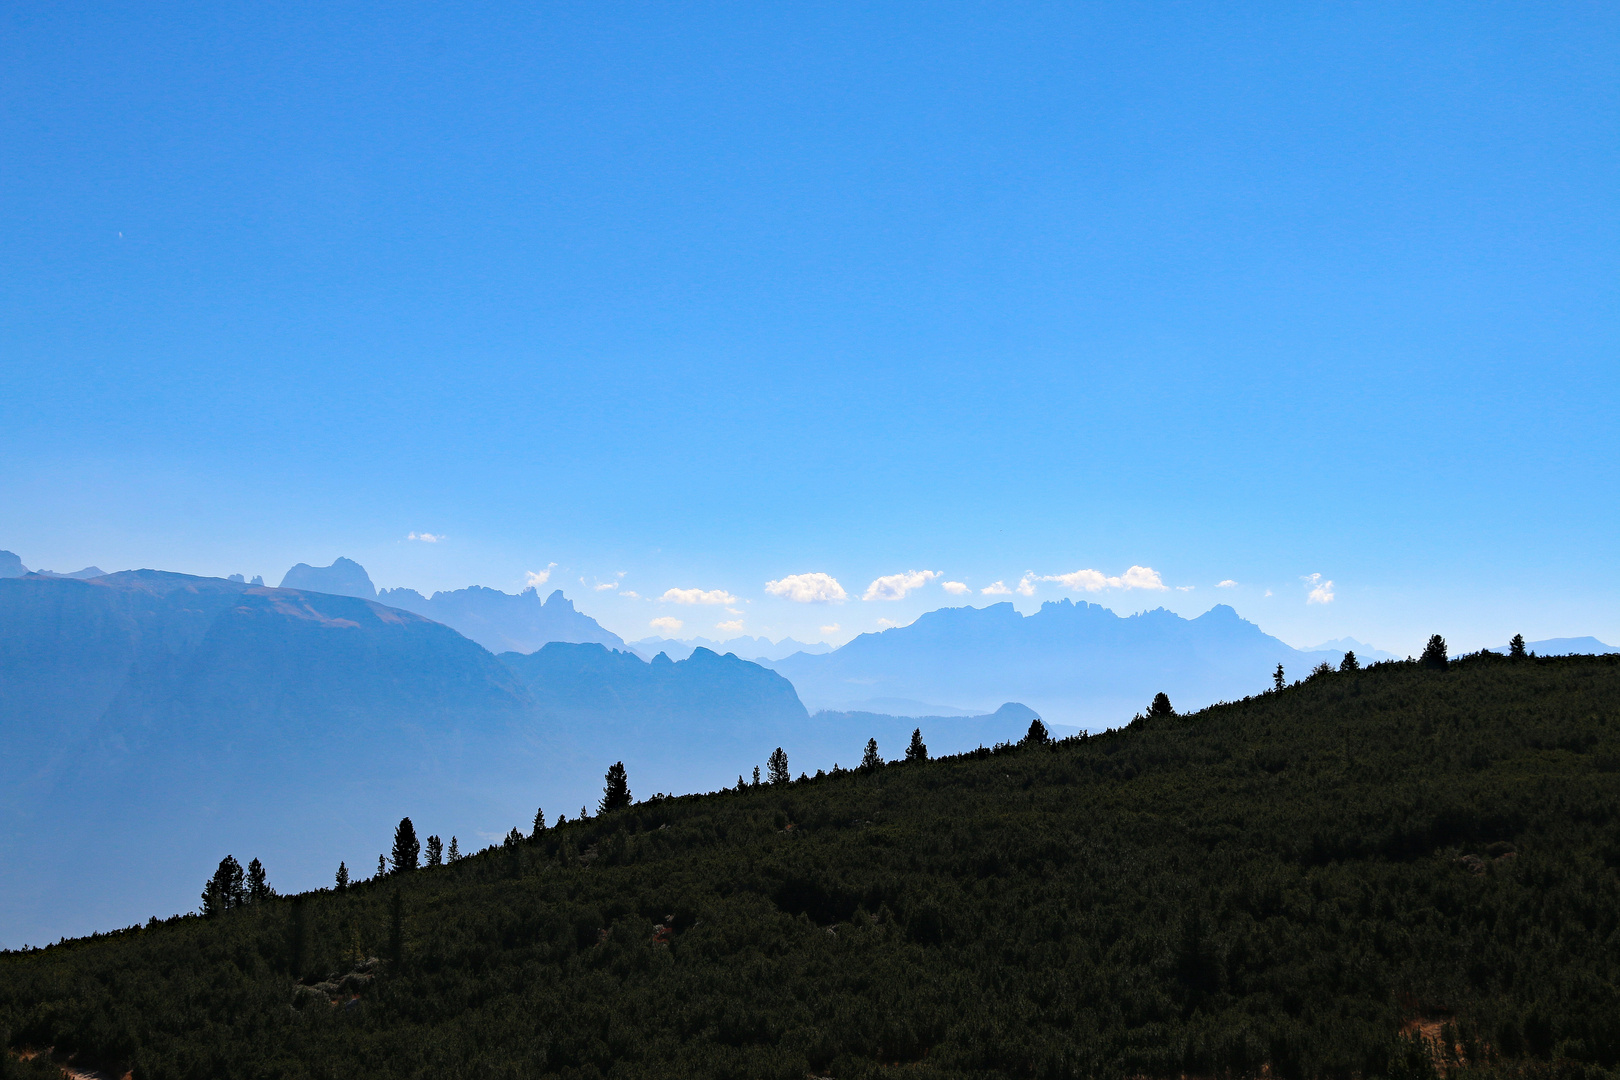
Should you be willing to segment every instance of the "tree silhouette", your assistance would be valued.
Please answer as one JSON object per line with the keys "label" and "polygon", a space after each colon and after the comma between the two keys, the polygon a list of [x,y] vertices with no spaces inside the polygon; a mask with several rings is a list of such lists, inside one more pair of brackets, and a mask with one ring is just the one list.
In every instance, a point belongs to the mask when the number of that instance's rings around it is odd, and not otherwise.
{"label": "tree silhouette", "polygon": [[1150,704],[1147,715],[1154,718],[1172,717],[1176,715],[1175,711],[1167,695],[1161,691],[1155,695]]}
{"label": "tree silhouette", "polygon": [[259,859],[255,858],[250,861],[246,874],[246,902],[255,903],[272,898],[276,894],[268,883],[265,869]]}
{"label": "tree silhouette", "polygon": [[628,807],[631,803],[631,796],[627,780],[627,773],[621,760],[609,767],[605,776],[604,794],[599,802],[599,813],[606,813]]}
{"label": "tree silhouette", "polygon": [[545,815],[542,808],[538,808],[534,819],[531,837],[537,839],[546,827]]}
{"label": "tree silhouette", "polygon": [[905,761],[910,762],[924,762],[928,760],[928,753],[927,748],[921,737],[920,728],[915,728],[905,754]]}
{"label": "tree silhouette", "polygon": [[347,888],[349,881],[349,872],[344,862],[340,861],[340,865],[335,876],[335,886],[338,891],[342,891]]}
{"label": "tree silhouette", "polygon": [[1274,690],[1281,691],[1285,686],[1285,677],[1283,665],[1279,662],[1273,675],[1274,679]]}
{"label": "tree silhouette", "polygon": [[395,873],[414,871],[418,868],[420,845],[410,818],[404,817],[396,828],[392,852],[392,865]]}
{"label": "tree silhouette", "polygon": [[508,849],[513,849],[519,846],[523,842],[523,837],[519,830],[514,826],[505,837],[503,841],[503,846]]}
{"label": "tree silhouette", "polygon": [[757,788],[761,783],[759,766],[754,766],[752,773],[752,786]]}
{"label": "tree silhouette", "polygon": [[791,779],[787,755],[782,748],[778,747],[772,753],[767,761],[769,781],[773,785],[780,785],[789,783]]}
{"label": "tree silhouette", "polygon": [[1360,663],[1353,650],[1349,650],[1345,654],[1339,667],[1339,671],[1346,673],[1360,670]]}
{"label": "tree silhouette", "polygon": [[1442,670],[1446,669],[1448,662],[1447,647],[1444,639],[1440,634],[1434,634],[1428,641],[1419,660],[1426,667],[1433,669]]}
{"label": "tree silhouette", "polygon": [[387,860],[385,855],[380,853],[379,856],[376,877],[380,879],[387,873]]}
{"label": "tree silhouette", "polygon": [[1522,634],[1515,634],[1511,640],[1509,646],[1509,656],[1513,658],[1523,658],[1527,656],[1526,647]]}
{"label": "tree silhouette", "polygon": [[1032,720],[1023,742],[1032,745],[1043,745],[1050,742],[1050,732],[1038,716]]}
{"label": "tree silhouette", "polygon": [[449,862],[453,863],[457,861],[461,858],[461,854],[459,850],[457,838],[453,835],[448,848],[447,857]]}
{"label": "tree silhouette", "polygon": [[865,770],[878,769],[883,763],[878,751],[878,745],[875,738],[869,738],[865,748],[860,767]]}
{"label": "tree silhouette", "polygon": [[202,895],[203,905],[202,910],[204,915],[215,915],[229,909],[241,906],[246,900],[243,869],[233,856],[227,855],[219,864],[214,874],[206,884]]}
{"label": "tree silhouette", "polygon": [[441,839],[436,835],[430,835],[425,843],[426,866],[435,867],[442,865],[443,859],[443,845]]}

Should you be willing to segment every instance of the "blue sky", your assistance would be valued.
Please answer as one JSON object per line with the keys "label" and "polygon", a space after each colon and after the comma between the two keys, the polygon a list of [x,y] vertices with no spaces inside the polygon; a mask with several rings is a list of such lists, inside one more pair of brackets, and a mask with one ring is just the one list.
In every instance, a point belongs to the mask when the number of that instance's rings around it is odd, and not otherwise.
{"label": "blue sky", "polygon": [[[677,617],[686,636],[739,620],[745,632],[841,639],[946,603],[985,602],[999,580],[1024,610],[1060,595],[1195,614],[1222,600],[1297,646],[1347,634],[1402,652],[1437,630],[1459,647],[1586,632],[1620,643],[1616,409],[1620,378],[1620,14],[1607,5],[336,5],[20,5],[0,14],[0,540],[32,566],[281,575],[292,562],[357,558],[382,586],[517,588],[538,571],[628,638]],[[819,572],[839,581],[844,603],[794,603],[765,585]],[[861,599],[880,576],[937,572],[898,600]],[[658,601],[670,588],[725,593],[719,605]],[[1151,568],[1165,588],[1125,588],[1130,567]]]}

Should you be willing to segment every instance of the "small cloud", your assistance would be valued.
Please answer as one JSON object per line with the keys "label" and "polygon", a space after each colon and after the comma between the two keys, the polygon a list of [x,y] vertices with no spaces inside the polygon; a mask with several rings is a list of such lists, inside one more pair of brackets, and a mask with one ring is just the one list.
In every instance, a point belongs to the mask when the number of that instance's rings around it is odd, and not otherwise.
{"label": "small cloud", "polygon": [[1238,583],[1234,580],[1230,579],[1221,580],[1217,585],[1218,588],[1231,588],[1236,587]]}
{"label": "small cloud", "polygon": [[771,595],[802,603],[818,603],[841,602],[847,600],[847,594],[839,582],[829,574],[813,573],[790,575],[778,580],[768,581],[764,587]]}
{"label": "small cloud", "polygon": [[941,575],[934,571],[912,571],[880,577],[871,582],[862,600],[900,600],[909,592],[921,587]]}
{"label": "small cloud", "polygon": [[741,616],[743,614],[742,610],[734,607],[728,607],[725,609],[729,614]]}
{"label": "small cloud", "polygon": [[1189,592],[1195,590],[1196,586],[1192,585],[1185,586],[1176,586],[1177,591]]}
{"label": "small cloud", "polygon": [[1015,590],[1020,594],[1026,596],[1033,596],[1035,592],[1035,587],[1034,583],[1039,579],[1031,572],[1025,572]]}
{"label": "small cloud", "polygon": [[734,605],[738,603],[737,598],[723,590],[680,589],[670,588],[659,598],[664,602],[676,603],[688,605]]}
{"label": "small cloud", "polygon": [[634,599],[641,599],[640,594],[632,590],[625,590],[618,594],[622,597]]}
{"label": "small cloud", "polygon": [[840,632],[841,628],[840,624],[835,623],[819,627],[820,633],[824,636],[828,636],[836,634]]}
{"label": "small cloud", "polygon": [[1314,573],[1301,579],[1311,586],[1307,596],[1306,604],[1324,604],[1331,603],[1335,598],[1333,580],[1323,580],[1321,573]]}
{"label": "small cloud", "polygon": [[948,593],[952,595],[962,595],[970,593],[971,589],[967,584],[956,581],[946,581],[942,583],[942,588]]}
{"label": "small cloud", "polygon": [[526,571],[526,587],[537,588],[547,583],[551,575],[551,571],[558,564],[551,562],[543,571]]}
{"label": "small cloud", "polygon": [[1274,595],[1271,589],[1267,589],[1264,594],[1265,597],[1270,597]]}
{"label": "small cloud", "polygon": [[684,624],[682,620],[671,617],[666,616],[652,619],[649,624],[652,628],[659,631],[665,635],[672,637],[680,632]]}
{"label": "small cloud", "polygon": [[623,577],[627,576],[627,571],[618,571],[615,576],[622,579]]}
{"label": "small cloud", "polygon": [[618,588],[618,582],[608,582],[604,583],[599,583],[594,586],[594,591],[600,592],[614,590]]}
{"label": "small cloud", "polygon": [[1012,590],[1007,587],[1003,581],[998,580],[990,585],[985,587],[980,590],[981,594],[986,595],[1010,595]]}
{"label": "small cloud", "polygon": [[435,543],[439,542],[445,538],[443,534],[434,534],[425,532],[420,533],[414,532],[409,533],[407,539],[413,541],[418,541],[428,543]]}
{"label": "small cloud", "polygon": [[877,619],[877,626],[881,629],[895,628],[901,626],[901,623],[884,618]]}
{"label": "small cloud", "polygon": [[716,629],[723,632],[735,634],[741,633],[744,628],[744,623],[741,619],[727,621],[716,624]]}
{"label": "small cloud", "polygon": [[1158,573],[1149,567],[1133,565],[1121,576],[1109,576],[1093,569],[1084,569],[1065,574],[1045,576],[1039,580],[1058,582],[1071,591],[1097,592],[1107,589],[1138,589],[1158,591],[1167,590]]}

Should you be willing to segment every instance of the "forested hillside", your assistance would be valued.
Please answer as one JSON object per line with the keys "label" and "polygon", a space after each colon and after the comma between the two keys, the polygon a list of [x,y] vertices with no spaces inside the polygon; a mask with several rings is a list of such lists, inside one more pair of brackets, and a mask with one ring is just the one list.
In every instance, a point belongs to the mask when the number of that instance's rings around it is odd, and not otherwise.
{"label": "forested hillside", "polygon": [[640,802],[444,865],[0,957],[0,1022],[14,1048],[45,1049],[144,1077],[1057,1077],[1522,1075],[1605,1078],[1620,1064],[1620,657],[1514,658],[1481,655],[1440,667],[1400,662],[1340,673],[1188,716],[1156,714],[1104,735],[1014,746],[714,794]]}

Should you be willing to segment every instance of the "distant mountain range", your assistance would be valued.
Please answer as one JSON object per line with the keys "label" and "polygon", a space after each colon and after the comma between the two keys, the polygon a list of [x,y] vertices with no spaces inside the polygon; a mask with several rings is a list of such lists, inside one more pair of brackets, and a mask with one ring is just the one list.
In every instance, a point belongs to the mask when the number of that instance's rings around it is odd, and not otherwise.
{"label": "distant mountain range", "polygon": [[831,646],[821,642],[811,643],[799,642],[790,637],[776,641],[763,637],[739,636],[721,642],[700,637],[682,640],[653,636],[632,642],[630,647],[648,660],[662,652],[674,660],[684,659],[697,648],[705,648],[720,654],[732,653],[746,659],[778,660],[797,653],[821,654],[833,651]]}
{"label": "distant mountain range", "polygon": [[1122,617],[1098,605],[1065,600],[1045,603],[1035,614],[1023,616],[1009,603],[937,610],[923,615],[909,626],[863,635],[823,657],[798,654],[769,664],[791,681],[812,709],[848,709],[852,703],[881,696],[947,702],[958,708],[987,711],[1006,701],[1023,701],[1049,721],[1078,726],[1113,726],[1128,720],[1162,690],[1177,707],[1192,708],[1265,690],[1279,662],[1291,678],[1303,677],[1317,662],[1338,660],[1337,652],[1303,653],[1266,634],[1223,604],[1190,621],[1163,609]]}
{"label": "distant mountain range", "polygon": [[624,641],[581,612],[557,589],[542,603],[534,587],[515,595],[484,587],[474,586],[450,592],[436,592],[429,598],[410,588],[376,589],[362,565],[341,556],[328,567],[313,567],[301,562],[288,571],[280,586],[377,600],[389,606],[413,612],[447,625],[494,653],[509,651],[532,652],[551,642],[598,643],[624,649]]}
{"label": "distant mountain range", "polygon": [[86,580],[30,575],[0,579],[0,865],[8,869],[0,900],[0,941],[13,945],[189,908],[202,880],[224,851],[261,857],[286,887],[326,883],[340,858],[365,873],[401,815],[410,814],[424,833],[458,834],[465,848],[482,847],[515,825],[527,829],[537,804],[576,817],[581,804],[594,807],[607,764],[624,760],[635,792],[710,790],[735,782],[780,744],[801,771],[857,761],[866,738],[885,730],[876,719],[810,718],[787,679],[752,662],[698,648],[684,661],[646,660],[598,643],[550,643],[532,653],[494,655],[446,625],[362,597],[152,571],[131,571]]}
{"label": "distant mountain range", "polygon": [[1401,659],[1401,657],[1381,650],[1350,637],[1345,637],[1325,642],[1319,645],[1307,647],[1301,651],[1307,653],[1331,653],[1337,658],[1342,658],[1345,653],[1353,651],[1361,663],[1381,662]]}
{"label": "distant mountain range", "polygon": [[[531,820],[536,803],[572,816],[596,799],[607,764],[624,760],[636,795],[718,789],[784,747],[794,773],[856,763],[868,737],[892,760],[918,727],[935,755],[1019,738],[1037,713],[1053,725],[1116,726],[1164,690],[1181,710],[1266,689],[1278,662],[1296,679],[1337,650],[1295,651],[1221,605],[1190,621],[1163,610],[1123,618],[1095,604],[1050,603],[1026,617],[1007,604],[933,611],[907,627],[861,636],[834,652],[797,651],[762,665],[743,658],[802,643],[748,637],[682,651],[663,638],[649,663],[556,592],[548,598],[475,587],[426,597],[407,589],[376,591],[364,568],[348,559],[290,570],[282,587],[145,570],[102,575],[28,573],[18,556],[0,552],[0,867],[0,941],[11,945],[182,910],[223,852],[262,857],[285,886],[323,884],[341,858],[367,874],[399,817],[409,813],[420,827],[478,847]],[[1537,653],[1617,651],[1589,637],[1530,642]],[[1380,655],[1359,642],[1340,640],[1366,660]]]}
{"label": "distant mountain range", "polygon": [[[0,578],[20,577],[31,573],[15,553],[8,551],[0,551]],[[105,572],[93,565],[80,570],[64,573],[58,573],[46,570],[37,570],[31,572],[48,577],[58,577],[80,579],[87,579],[103,576]]]}
{"label": "distant mountain range", "polygon": [[[1557,656],[1581,654],[1607,654],[1620,652],[1620,648],[1606,644],[1592,636],[1557,638],[1526,642],[1526,651],[1540,656]],[[1491,651],[1506,654],[1511,650],[1508,645],[1494,647]]]}

